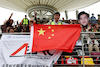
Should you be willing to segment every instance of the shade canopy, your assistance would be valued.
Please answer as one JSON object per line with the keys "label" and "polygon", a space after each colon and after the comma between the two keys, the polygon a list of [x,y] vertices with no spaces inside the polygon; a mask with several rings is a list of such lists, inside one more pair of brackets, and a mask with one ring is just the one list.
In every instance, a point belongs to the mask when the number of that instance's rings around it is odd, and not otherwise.
{"label": "shade canopy", "polygon": [[57,11],[60,12],[68,11],[77,10],[84,7],[91,5],[100,1],[100,0],[0,0],[0,7],[7,8],[13,10],[27,13],[30,18],[33,19],[34,17],[34,12],[37,12],[37,18],[44,19],[42,18],[47,18],[51,19],[53,14],[55,14],[53,13]]}
{"label": "shade canopy", "polygon": [[0,0],[0,7],[8,8],[9,9],[18,11],[27,12],[27,10],[28,10],[33,7],[36,6],[47,6],[57,11],[61,12],[67,10],[68,11],[75,10],[88,6],[100,1],[100,0]]}

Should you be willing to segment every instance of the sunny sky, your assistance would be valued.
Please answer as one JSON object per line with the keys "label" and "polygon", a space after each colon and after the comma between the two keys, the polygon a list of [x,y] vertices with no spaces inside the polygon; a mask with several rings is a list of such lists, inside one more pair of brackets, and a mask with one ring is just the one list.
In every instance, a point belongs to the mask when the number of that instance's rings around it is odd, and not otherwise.
{"label": "sunny sky", "polygon": [[[13,13],[12,19],[16,22],[18,19],[19,22],[25,17],[23,16],[27,14],[23,12],[14,11],[0,7],[0,25],[3,25],[4,21],[8,19],[11,13]],[[91,18],[91,14],[94,13],[94,15],[96,18],[97,20],[98,18],[98,16],[96,15],[100,14],[100,8],[99,10],[100,6],[100,2],[97,3],[92,5],[78,10],[79,12],[84,11],[90,14],[90,16]],[[68,12],[68,19],[76,19],[76,12],[75,11],[72,11]],[[61,16],[60,18],[61,20],[63,16],[65,19],[65,13],[63,12],[61,12]]]}

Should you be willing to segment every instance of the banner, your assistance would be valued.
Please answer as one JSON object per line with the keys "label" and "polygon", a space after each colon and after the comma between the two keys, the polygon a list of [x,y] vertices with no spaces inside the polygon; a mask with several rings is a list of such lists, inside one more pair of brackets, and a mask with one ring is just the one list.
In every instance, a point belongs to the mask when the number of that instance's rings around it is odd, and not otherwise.
{"label": "banner", "polygon": [[2,35],[2,37],[0,43],[0,65],[1,65],[0,67],[53,67],[53,64],[57,61],[60,56],[62,52],[62,51],[51,50],[49,51],[33,52],[31,52],[32,50],[32,46],[30,44],[30,39],[31,39],[30,35]]}

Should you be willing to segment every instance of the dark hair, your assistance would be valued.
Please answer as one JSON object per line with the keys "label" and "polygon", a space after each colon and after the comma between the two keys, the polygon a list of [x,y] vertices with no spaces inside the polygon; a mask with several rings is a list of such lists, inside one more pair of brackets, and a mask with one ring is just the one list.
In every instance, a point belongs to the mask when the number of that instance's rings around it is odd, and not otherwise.
{"label": "dark hair", "polygon": [[79,20],[81,15],[86,14],[89,19],[89,14],[83,11],[79,13],[78,16],[78,20]]}
{"label": "dark hair", "polygon": [[54,14],[54,15],[57,14],[61,15],[59,14],[61,13],[57,12],[55,13]]}
{"label": "dark hair", "polygon": [[13,26],[12,28],[8,30],[8,32],[12,29],[14,30]]}
{"label": "dark hair", "polygon": [[93,23],[92,26],[95,26]]}
{"label": "dark hair", "polygon": [[89,29],[89,31],[92,31],[92,29]]}
{"label": "dark hair", "polygon": [[29,21],[32,23],[33,23],[33,21]]}
{"label": "dark hair", "polygon": [[27,15],[24,16],[27,17]]}
{"label": "dark hair", "polygon": [[91,14],[94,15],[94,13]]}

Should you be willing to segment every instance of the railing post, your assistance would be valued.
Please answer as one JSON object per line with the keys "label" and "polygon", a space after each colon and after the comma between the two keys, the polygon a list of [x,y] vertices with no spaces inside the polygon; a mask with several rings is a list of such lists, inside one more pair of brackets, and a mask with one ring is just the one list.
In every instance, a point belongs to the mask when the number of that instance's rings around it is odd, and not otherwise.
{"label": "railing post", "polygon": [[85,67],[84,60],[84,48],[83,41],[83,37],[81,33],[81,37],[82,45],[82,53],[83,63],[83,67]]}

